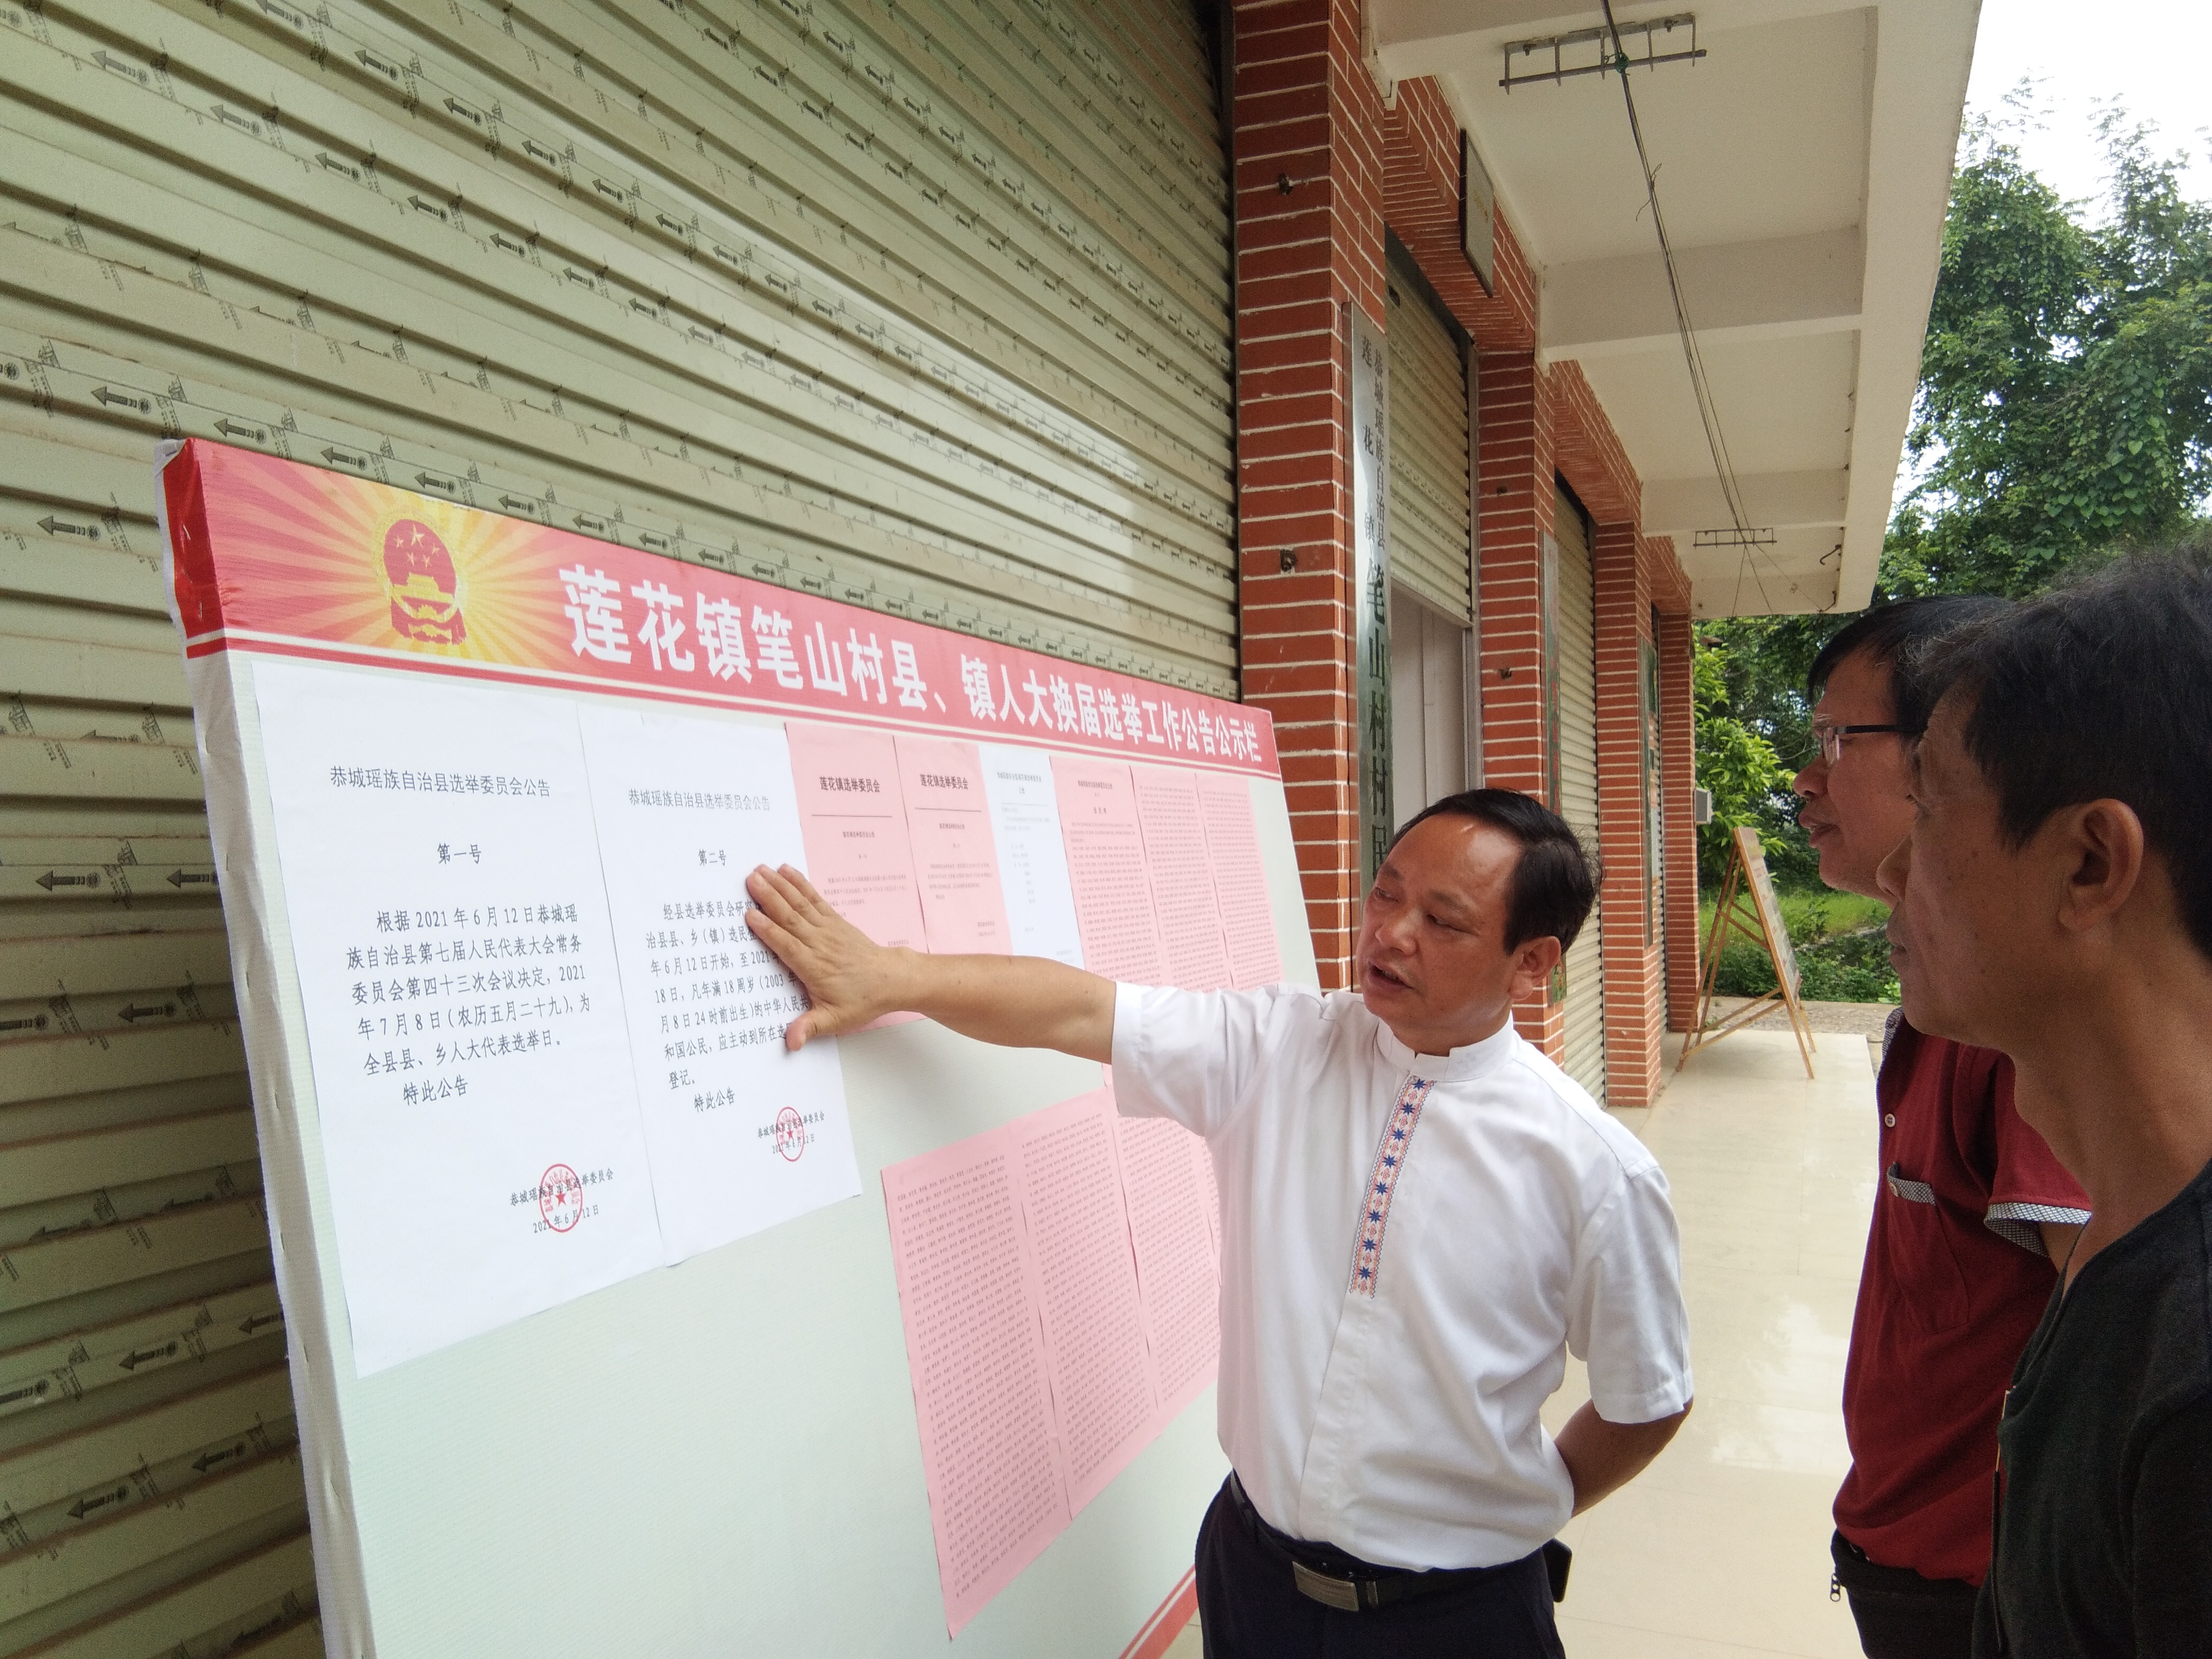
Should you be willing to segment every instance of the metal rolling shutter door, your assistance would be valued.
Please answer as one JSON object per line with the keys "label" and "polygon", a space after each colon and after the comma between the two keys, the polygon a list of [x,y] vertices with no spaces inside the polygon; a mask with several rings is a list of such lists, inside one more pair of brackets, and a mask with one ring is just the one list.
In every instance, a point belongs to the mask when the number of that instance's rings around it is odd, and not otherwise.
{"label": "metal rolling shutter door", "polygon": [[265,449],[720,568],[1216,693],[1235,694],[1227,179],[1208,51],[1194,12],[1172,2],[636,5],[382,0],[232,8],[125,0],[0,13],[0,1654],[54,1638],[67,1653],[319,1652],[313,1578],[249,1102],[177,645],[160,597],[150,457],[161,435],[196,435]]}
{"label": "metal rolling shutter door", "polygon": [[[1595,645],[1594,573],[1587,530],[1578,506],[1562,489],[1556,501],[1555,536],[1558,545],[1557,620],[1560,714],[1560,810],[1594,859],[1600,847]],[[1605,1048],[1602,927],[1595,908],[1565,958],[1565,1039],[1564,1068],[1601,1104],[1605,1099]]]}
{"label": "metal rolling shutter door", "polygon": [[1464,358],[1456,341],[1416,287],[1394,275],[1389,290],[1390,501],[1389,516],[1392,576],[1462,628],[1473,622],[1468,413]]}

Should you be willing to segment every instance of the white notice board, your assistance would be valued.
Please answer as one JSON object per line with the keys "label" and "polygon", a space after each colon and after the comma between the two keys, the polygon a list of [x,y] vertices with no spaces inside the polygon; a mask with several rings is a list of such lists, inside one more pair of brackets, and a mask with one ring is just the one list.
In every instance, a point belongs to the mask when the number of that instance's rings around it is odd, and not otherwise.
{"label": "white notice board", "polygon": [[[888,931],[1085,960],[1085,948],[1180,965],[1194,985],[1314,979],[1286,808],[1266,718],[1247,709],[276,460],[193,442],[164,469],[173,600],[185,638],[252,1078],[330,1650],[386,1656],[826,1653],[1117,1654],[1186,1580],[1196,1525],[1225,1468],[1215,1440],[1207,1300],[1218,1247],[1209,1163],[1151,1126],[1115,1126],[1099,1066],[1048,1054],[993,1050],[909,1018],[790,1056],[774,1041],[796,992],[743,928],[742,873],[764,858],[823,867]],[[1040,1421],[1030,1510],[1005,1524],[977,1504],[993,1472],[944,1431],[1000,1397],[957,1370],[963,1328],[930,1310],[945,1235],[927,1182],[966,1182],[1004,1146],[1009,1190],[1085,1194],[1080,1231],[1048,1247],[1089,1253],[1091,1301],[1053,1286],[1003,1309],[1058,1389],[1111,1391],[1110,1435]],[[1079,779],[1096,822],[1069,835],[1060,795]],[[1012,1273],[1039,1246],[1018,1214],[1003,1252]],[[1127,872],[1170,890],[1134,903]]]}

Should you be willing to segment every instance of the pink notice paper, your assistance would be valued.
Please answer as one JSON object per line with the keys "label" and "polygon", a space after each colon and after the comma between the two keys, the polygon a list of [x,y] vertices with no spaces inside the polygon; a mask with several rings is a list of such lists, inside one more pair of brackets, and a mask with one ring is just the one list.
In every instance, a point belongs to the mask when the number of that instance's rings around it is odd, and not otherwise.
{"label": "pink notice paper", "polygon": [[1121,1120],[1103,1088],[884,1170],[884,1194],[949,1631],[956,1633],[1132,1462],[1213,1378],[1218,1352],[1216,1248],[1210,1235],[1211,1164],[1203,1141],[1165,1120]]}
{"label": "pink notice paper", "polygon": [[1249,781],[1212,772],[1194,775],[1207,852],[1226,943],[1231,983],[1239,990],[1278,983],[1282,978],[1281,957],[1256,830]]}
{"label": "pink notice paper", "polygon": [[914,866],[918,879],[928,951],[945,953],[1008,953],[1010,931],[979,750],[975,744],[962,741],[899,736],[896,746]]}
{"label": "pink notice paper", "polygon": [[1023,1222],[1015,1140],[1001,1128],[884,1170],[885,1198],[949,1634],[954,1635],[1046,1547],[1069,1521],[1066,1476],[1052,1414],[1047,1361],[1036,1309],[1041,1295]]}
{"label": "pink notice paper", "polygon": [[1162,1428],[1192,1401],[1215,1374],[1218,1353],[1218,1288],[1210,1205],[1212,1193],[1200,1170],[1211,1170],[1210,1155],[1202,1139],[1169,1119],[1121,1117],[1116,1122],[1132,1236],[1146,1319],[1148,1340],[1163,1395],[1158,1425]]}
{"label": "pink notice paper", "polygon": [[1200,812],[1196,773],[1185,769],[1136,765],[1130,772],[1150,873],[1152,896],[1171,985],[1185,989],[1212,991],[1230,985],[1231,971]]}
{"label": "pink notice paper", "polygon": [[1158,1393],[1147,1351],[1145,1318],[1131,1248],[1129,1210],[1118,1166],[1115,1114],[1111,1097],[1101,1090],[1025,1117],[1016,1123],[1027,1217],[1042,1291],[1043,1333],[1066,1455],[1070,1510],[1080,1511],[1158,1433]]}
{"label": "pink notice paper", "polygon": [[1089,761],[1055,753],[1052,765],[1085,968],[1119,981],[1151,985],[1167,984],[1167,965],[1152,903],[1150,872],[1128,766],[1120,763]]}
{"label": "pink notice paper", "polygon": [[792,721],[786,724],[811,881],[824,897],[878,945],[927,948],[915,884],[893,738],[885,732]]}

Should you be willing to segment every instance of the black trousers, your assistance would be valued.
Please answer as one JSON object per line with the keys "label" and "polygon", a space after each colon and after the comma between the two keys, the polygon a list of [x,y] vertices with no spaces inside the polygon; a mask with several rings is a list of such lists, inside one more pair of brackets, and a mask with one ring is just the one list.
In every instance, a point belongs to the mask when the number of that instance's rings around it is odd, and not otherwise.
{"label": "black trousers", "polygon": [[1864,1654],[1870,1659],[1970,1659],[1978,1589],[1963,1580],[1931,1580],[1907,1569],[1887,1567],[1873,1563],[1838,1533],[1831,1539],[1835,1580],[1848,1595]]}
{"label": "black trousers", "polygon": [[1540,1550],[1462,1589],[1398,1601],[1376,1609],[1344,1612],[1309,1599],[1295,1587],[1291,1567],[1255,1530],[1224,1483],[1201,1526],[1197,1548],[1197,1590],[1206,1659],[1419,1659],[1464,1656],[1464,1659],[1565,1659],[1554,1620],[1549,1578]]}

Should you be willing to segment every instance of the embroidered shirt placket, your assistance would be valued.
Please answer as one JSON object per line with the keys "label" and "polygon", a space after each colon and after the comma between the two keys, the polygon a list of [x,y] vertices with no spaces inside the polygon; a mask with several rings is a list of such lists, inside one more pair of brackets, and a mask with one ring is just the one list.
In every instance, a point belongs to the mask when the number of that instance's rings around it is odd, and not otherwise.
{"label": "embroidered shirt placket", "polygon": [[1347,1467],[1355,1461],[1365,1368],[1378,1334],[1376,1322],[1391,1317],[1377,1297],[1389,1220],[1421,1114],[1435,1085],[1431,1079],[1407,1074],[1381,1132],[1363,1197],[1344,1309],[1327,1370],[1298,1492],[1297,1526],[1304,1537],[1326,1537],[1354,1497],[1347,1485]]}
{"label": "embroidered shirt placket", "polygon": [[1372,1297],[1376,1293],[1389,1215],[1422,1109],[1433,1085],[1430,1080],[1409,1075],[1382,1133],[1368,1183],[1348,1289],[1351,1292]]}

